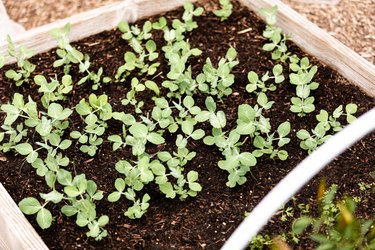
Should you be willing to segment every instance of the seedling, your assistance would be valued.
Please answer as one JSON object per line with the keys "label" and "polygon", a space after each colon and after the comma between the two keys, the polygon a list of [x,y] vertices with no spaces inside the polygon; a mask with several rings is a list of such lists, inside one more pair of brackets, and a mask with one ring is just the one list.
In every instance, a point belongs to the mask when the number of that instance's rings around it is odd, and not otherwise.
{"label": "seedling", "polygon": [[53,65],[55,67],[59,67],[64,66],[64,73],[69,75],[70,69],[72,64],[78,64],[80,73],[86,73],[86,76],[82,77],[78,82],[77,85],[83,84],[89,80],[92,82],[92,89],[97,90],[101,84],[101,82],[106,83],[110,82],[111,79],[108,77],[103,77],[103,68],[98,69],[97,73],[89,70],[91,64],[89,55],[83,53],[79,51],[70,44],[68,36],[71,28],[70,24],[67,24],[62,30],[58,29],[54,29],[50,34],[58,41],[59,49],[56,50],[56,54],[58,55],[60,59],[56,60]]}
{"label": "seedling", "polygon": [[323,110],[316,116],[317,121],[319,122],[313,130],[311,135],[306,129],[302,129],[297,132],[297,137],[301,140],[300,145],[301,148],[308,151],[309,154],[331,137],[330,131],[334,132],[334,133],[339,131],[344,128],[338,120],[344,114],[348,123],[353,122],[356,118],[352,115],[357,112],[357,104],[348,104],[345,108],[346,113],[344,113],[342,109],[342,104],[334,110],[333,115],[329,115],[327,111]]}
{"label": "seedling", "polygon": [[182,34],[186,32],[189,32],[198,27],[197,22],[193,21],[193,17],[196,16],[201,16],[204,11],[203,7],[199,7],[195,9],[193,4],[191,2],[187,1],[186,3],[185,1],[184,8],[185,10],[182,17],[183,22],[182,22],[178,19],[173,20],[172,27],[178,32],[176,33]]}
{"label": "seedling", "polygon": [[34,77],[34,80],[35,84],[39,85],[40,87],[38,91],[44,94],[43,95],[41,99],[42,104],[47,109],[50,103],[66,99],[66,95],[71,92],[73,88],[73,84],[72,79],[70,75],[64,75],[61,80],[61,84],[59,81],[56,76],[55,78],[51,78],[49,83],[43,75],[38,75]]}
{"label": "seedling", "polygon": [[310,238],[317,243],[320,249],[369,249],[373,248],[375,241],[375,236],[372,229],[374,222],[371,220],[366,220],[356,217],[355,212],[357,205],[351,197],[339,201],[335,201],[337,185],[332,185],[332,187],[325,193],[320,205],[321,205],[321,212],[318,217],[304,216],[299,218],[294,221],[292,230],[295,235],[300,235],[304,232],[309,231]]}
{"label": "seedling", "polygon": [[[259,80],[259,77],[257,73],[251,70],[248,74],[248,78],[249,84],[246,85],[246,91],[250,93],[254,92],[257,93],[271,91],[275,91],[276,89],[276,84],[278,84],[282,83],[285,79],[286,78],[282,75],[283,70],[282,66],[279,64],[274,66],[272,71],[273,75],[274,76],[269,76],[269,74],[267,71]],[[267,80],[268,81],[270,80],[273,79],[274,83],[269,84],[269,86],[266,85]]]}
{"label": "seedling", "polygon": [[220,3],[221,9],[214,11],[214,14],[222,19],[220,20],[223,21],[224,21],[228,19],[228,18],[232,13],[233,5],[232,5],[230,0],[221,0],[219,1]]}
{"label": "seedling", "polygon": [[[25,47],[20,47],[19,51],[16,51],[16,49],[10,36],[8,35],[6,39],[7,39],[8,45],[8,55],[12,57],[16,58],[17,62],[18,69],[16,70],[11,69],[7,71],[6,70],[5,76],[10,79],[14,80],[16,84],[16,86],[20,86],[24,83],[29,83],[31,74],[33,73],[36,67],[35,65],[31,63],[28,59],[33,56],[33,53]],[[0,69],[5,63],[5,58],[2,56],[0,56]]]}
{"label": "seedling", "polygon": [[107,126],[106,121],[112,118],[112,108],[108,101],[108,96],[102,95],[98,97],[94,94],[91,94],[87,103],[85,99],[82,99],[76,107],[76,112],[80,115],[85,117],[84,121],[86,125],[83,133],[76,131],[71,132],[70,136],[74,139],[78,140],[79,144],[83,144],[80,148],[81,151],[93,157],[101,144],[102,144],[103,140],[101,137],[104,133]]}
{"label": "seedling", "polygon": [[290,110],[295,113],[298,113],[298,116],[304,116],[309,113],[313,112],[315,110],[314,101],[314,97],[310,96],[310,91],[318,88],[319,84],[316,82],[311,82],[318,69],[317,66],[312,66],[309,61],[309,60],[306,56],[299,61],[300,64],[298,64],[298,58],[294,58],[292,63],[290,65],[291,70],[297,73],[291,73],[289,76],[291,84],[296,85],[296,91],[297,97],[292,97],[291,101],[292,103]]}
{"label": "seedling", "polygon": [[198,75],[196,81],[197,81],[199,90],[203,93],[209,94],[213,96],[217,96],[220,100],[223,96],[227,96],[232,93],[232,89],[230,87],[234,82],[234,75],[230,73],[234,67],[240,62],[236,60],[237,54],[236,50],[233,48],[229,48],[226,54],[225,58],[220,59],[217,70],[212,64],[210,58],[207,58],[205,65],[203,67],[203,73]]}
{"label": "seedling", "polygon": [[287,51],[287,47],[286,43],[289,38],[284,34],[282,34],[281,28],[276,27],[277,17],[276,18],[277,10],[277,6],[275,6],[270,9],[261,9],[261,13],[266,19],[267,24],[266,29],[263,33],[263,36],[269,40],[269,43],[267,43],[263,46],[263,50],[267,51],[272,52],[272,60],[279,60],[282,62],[286,62],[291,53]]}

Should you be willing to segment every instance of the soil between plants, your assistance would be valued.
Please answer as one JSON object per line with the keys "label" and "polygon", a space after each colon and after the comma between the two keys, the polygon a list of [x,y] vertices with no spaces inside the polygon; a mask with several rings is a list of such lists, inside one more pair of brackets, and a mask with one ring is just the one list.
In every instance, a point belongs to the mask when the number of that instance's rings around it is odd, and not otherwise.
{"label": "soil between plants", "polygon": [[[227,173],[217,168],[217,162],[222,159],[221,153],[214,147],[209,147],[200,142],[189,142],[188,149],[197,152],[197,156],[186,166],[186,170],[195,170],[199,172],[199,181],[203,188],[196,198],[190,198],[183,202],[165,198],[153,184],[145,189],[151,195],[150,208],[141,220],[130,220],[123,215],[123,211],[130,205],[124,198],[113,204],[104,199],[97,204],[98,215],[105,214],[110,215],[110,222],[107,226],[109,236],[100,243],[86,237],[85,230],[76,226],[74,219],[61,215],[60,206],[49,206],[55,218],[52,228],[44,231],[40,229],[32,216],[28,217],[50,249],[219,249],[225,241],[244,218],[244,213],[253,209],[256,205],[282,178],[308,155],[300,149],[295,133],[301,128],[312,129],[316,124],[315,116],[321,108],[331,112],[340,104],[355,103],[359,106],[357,116],[375,106],[374,99],[366,95],[334,71],[310,56],[309,58],[320,68],[314,80],[320,83],[320,88],[312,93],[315,97],[316,111],[312,114],[302,118],[297,116],[289,111],[290,99],[295,93],[294,87],[286,82],[279,86],[276,92],[266,92],[269,99],[275,101],[274,107],[264,114],[270,119],[273,128],[277,128],[280,123],[287,120],[292,124],[291,143],[285,147],[289,154],[287,161],[273,160],[264,157],[258,159],[258,163],[247,176],[248,180],[245,185],[232,189],[226,187]],[[270,59],[270,54],[261,50],[265,41],[261,35],[265,25],[254,13],[236,4],[235,11],[229,19],[223,23],[209,11],[197,19],[199,27],[187,36],[191,45],[204,51],[201,56],[190,61],[195,76],[199,73],[207,57],[217,63],[219,58],[224,56],[230,45],[237,50],[240,64],[234,68],[235,82],[232,95],[226,98],[218,106],[218,110],[224,110],[227,116],[227,130],[235,127],[238,105],[245,103],[252,105],[256,104],[256,96],[245,91],[247,80],[247,74],[251,69],[262,75],[273,68],[275,62]],[[358,210],[358,214],[366,218],[373,216],[375,211],[375,198],[371,193],[359,191],[358,182],[374,183],[369,173],[375,170],[375,133],[372,133],[340,156],[312,181],[297,195],[299,203],[314,204],[316,190],[320,180],[324,177],[328,184],[338,183],[340,193],[361,197],[363,201]],[[110,142],[104,142],[96,156],[91,158],[79,151],[79,145],[74,143],[66,153],[70,160],[70,170],[77,174],[85,173],[88,179],[93,179],[106,196],[114,190],[113,183],[120,176],[113,167],[119,159],[132,159],[131,151],[127,148],[113,152]],[[123,64],[123,54],[130,49],[120,32],[113,30],[90,37],[73,44],[80,50],[90,55],[94,70],[103,65],[105,75],[114,76],[118,67]],[[0,180],[16,202],[27,196],[38,197],[39,193],[49,191],[43,179],[37,176],[33,168],[24,161],[23,157],[12,154],[6,154],[7,161],[0,163]],[[31,96],[35,100],[40,100],[36,85],[25,85],[19,88],[5,78],[3,69],[0,73],[0,103],[7,103],[16,91]],[[112,83],[95,92],[97,94],[106,93],[114,111],[132,111],[120,104],[129,88],[131,75],[123,84]],[[52,77],[63,74],[60,69],[53,69],[52,64],[56,57],[55,52],[51,51],[34,57],[31,61],[38,66],[34,73]],[[63,106],[71,108],[92,92],[90,83],[76,87]],[[266,228],[264,232],[273,235],[289,230],[289,223],[280,222],[279,217],[275,217]],[[152,79],[160,85],[169,69],[162,57],[158,72],[163,72]],[[148,148],[149,153],[163,150],[174,151],[174,136],[165,145]],[[111,121],[104,137],[121,132],[120,123]],[[72,130],[82,127],[82,121],[78,115],[72,115],[70,125]],[[150,91],[136,96],[146,101],[146,108],[152,105]],[[164,14],[170,19],[182,17],[182,9]],[[295,247],[301,249],[312,248],[313,244],[307,240],[302,240],[300,245]],[[290,44],[290,50],[301,57],[306,54],[294,45]],[[164,43],[160,32],[155,32],[154,37],[160,48]],[[204,97],[197,95],[197,102],[203,108]],[[243,146],[243,151],[252,150],[252,146],[248,144]],[[207,135],[210,133],[210,127],[203,125]],[[4,115],[0,113],[0,122],[3,123]],[[79,80],[79,75],[75,74],[74,78]],[[284,74],[289,73],[284,66]],[[211,2],[206,7],[213,7]],[[297,208],[292,202],[290,206]]]}

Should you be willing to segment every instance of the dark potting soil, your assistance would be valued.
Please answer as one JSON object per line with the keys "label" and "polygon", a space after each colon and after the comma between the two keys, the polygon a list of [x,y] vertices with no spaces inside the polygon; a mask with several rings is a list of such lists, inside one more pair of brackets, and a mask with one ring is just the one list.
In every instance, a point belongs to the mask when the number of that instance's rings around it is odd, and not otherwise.
{"label": "dark potting soil", "polygon": [[[274,106],[264,114],[271,122],[273,129],[286,120],[292,124],[291,143],[286,146],[289,156],[286,161],[274,160],[264,157],[258,159],[258,163],[247,176],[248,181],[242,186],[231,189],[226,186],[227,173],[217,168],[217,162],[223,158],[217,148],[204,145],[201,141],[189,141],[188,150],[197,152],[197,156],[186,165],[186,170],[195,170],[199,172],[199,181],[203,188],[196,198],[189,198],[184,202],[165,198],[153,184],[145,189],[151,195],[150,207],[147,213],[140,220],[130,220],[122,214],[130,204],[125,198],[116,203],[110,203],[105,198],[97,204],[98,215],[108,214],[111,222],[106,226],[109,236],[103,240],[96,242],[85,235],[86,229],[76,226],[74,218],[68,218],[60,213],[60,205],[48,205],[56,219],[49,230],[40,230],[32,216],[28,218],[48,246],[53,249],[218,249],[230,235],[243,219],[245,211],[251,211],[264,196],[290,171],[308,155],[299,146],[299,141],[295,135],[298,130],[304,128],[310,130],[316,126],[315,115],[322,109],[332,112],[339,104],[357,103],[359,116],[375,106],[375,101],[324,64],[309,56],[313,63],[320,67],[314,80],[320,83],[319,89],[314,91],[316,111],[302,118],[289,111],[291,97],[295,96],[295,88],[286,82],[280,85],[276,92],[266,92],[269,99],[275,101]],[[236,123],[238,105],[245,103],[252,105],[256,104],[256,96],[245,91],[247,80],[247,74],[251,69],[262,75],[273,68],[275,62],[271,60],[269,53],[261,50],[265,40],[261,35],[266,25],[252,11],[235,4],[235,11],[227,21],[222,22],[207,10],[202,17],[196,18],[199,28],[187,35],[191,46],[203,50],[202,55],[189,61],[195,76],[199,73],[207,57],[217,63],[231,45],[237,50],[240,64],[234,68],[235,83],[232,87],[234,93],[218,104],[218,110],[224,110],[227,116],[227,128],[232,129]],[[362,201],[357,213],[366,219],[375,213],[375,198],[368,192],[359,191],[358,182],[373,183],[369,173],[375,170],[375,134],[373,133],[352,147],[339,157],[312,181],[297,195],[298,203],[314,204],[318,184],[324,176],[328,184],[338,184],[340,193],[360,197]],[[127,148],[113,152],[111,143],[105,141],[93,159],[79,151],[79,145],[74,144],[66,153],[71,163],[69,167],[76,174],[85,173],[88,179],[94,180],[106,196],[114,190],[114,180],[120,176],[114,167],[119,159],[132,159],[131,151]],[[23,198],[30,196],[37,197],[39,193],[48,192],[44,179],[37,176],[33,168],[25,162],[24,157],[10,153],[1,156],[7,161],[0,161],[0,180],[17,203]],[[123,64],[123,54],[130,49],[118,30],[111,30],[82,40],[74,44],[78,50],[90,54],[93,70],[103,66],[105,75],[114,77],[119,66]],[[0,73],[0,103],[8,103],[15,92],[20,92],[25,96],[30,95],[35,100],[39,100],[38,87],[33,84],[17,87],[5,77],[3,69]],[[114,110],[132,112],[129,108],[121,105],[121,101],[129,89],[131,76],[123,83],[110,83],[94,93],[106,93]],[[54,50],[31,58],[37,66],[35,73],[51,77],[63,75],[62,71],[51,66],[57,57]],[[61,103],[66,107],[73,108],[83,98],[87,98],[92,91],[89,83],[79,86],[75,86],[67,101]],[[276,216],[263,231],[273,236],[289,230],[290,223],[280,222],[280,217]],[[161,59],[161,66],[153,80],[160,85],[169,69],[165,61]],[[165,145],[149,147],[148,152],[156,152],[160,150],[174,151],[174,136]],[[111,121],[104,137],[121,132],[121,125],[115,121]],[[79,115],[73,115],[70,121],[70,129],[73,130],[83,125]],[[146,100],[146,107],[150,107],[152,93],[148,91],[137,95],[138,99]],[[183,11],[179,9],[165,14],[169,19],[180,18]],[[154,32],[154,39],[160,48],[164,43],[161,32]],[[305,249],[313,247],[311,242],[303,239],[297,248]],[[290,42],[290,50],[302,57],[306,54]],[[250,144],[245,144],[242,150],[250,152],[253,148]],[[197,95],[198,104],[204,103],[204,97]],[[297,204],[288,203],[288,205],[298,210]],[[0,113],[0,123],[4,121],[4,114]],[[212,131],[206,125],[206,135]],[[284,66],[284,75],[289,72]],[[74,78],[79,79],[77,73]]]}

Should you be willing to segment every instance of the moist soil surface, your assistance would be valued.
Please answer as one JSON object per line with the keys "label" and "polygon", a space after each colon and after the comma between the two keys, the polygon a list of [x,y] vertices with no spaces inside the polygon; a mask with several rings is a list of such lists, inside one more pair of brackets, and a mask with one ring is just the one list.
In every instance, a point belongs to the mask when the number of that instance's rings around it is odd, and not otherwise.
{"label": "moist soil surface", "polygon": [[[60,205],[47,205],[54,216],[54,222],[49,230],[41,230],[32,216],[27,217],[50,249],[219,249],[242,220],[246,211],[251,211],[264,196],[290,171],[308,155],[301,149],[295,134],[300,129],[313,129],[317,123],[315,116],[322,108],[331,113],[340,104],[356,103],[358,107],[358,116],[375,106],[374,99],[366,95],[330,68],[310,56],[310,60],[320,68],[314,80],[320,83],[320,88],[314,91],[316,111],[302,118],[289,111],[291,97],[295,96],[295,88],[286,81],[274,92],[267,92],[268,98],[276,103],[263,115],[269,118],[273,129],[286,120],[292,124],[291,141],[286,147],[290,157],[285,161],[275,160],[264,157],[258,159],[258,163],[247,176],[248,181],[244,185],[231,189],[226,186],[227,173],[217,167],[217,162],[222,159],[221,152],[215,147],[207,146],[200,141],[189,142],[188,147],[190,151],[197,151],[197,156],[186,165],[186,170],[196,170],[199,174],[199,181],[203,188],[196,198],[189,198],[184,202],[165,198],[155,185],[150,185],[145,189],[151,195],[150,207],[145,215],[139,220],[130,220],[122,214],[130,204],[124,197],[118,203],[110,203],[105,198],[97,203],[98,215],[107,214],[110,218],[110,223],[106,227],[110,236],[99,242],[86,237],[85,230],[76,226],[74,218],[68,218],[60,213]],[[218,110],[224,110],[227,117],[227,130],[234,128],[236,123],[238,105],[245,103],[252,105],[256,104],[256,96],[246,92],[247,74],[251,69],[262,75],[273,68],[275,62],[271,60],[269,53],[262,50],[262,46],[265,42],[261,35],[266,25],[255,14],[247,9],[235,4],[235,11],[227,21],[222,22],[208,10],[197,19],[199,27],[188,35],[191,46],[203,50],[202,55],[189,61],[195,76],[200,72],[207,56],[216,64],[231,45],[237,50],[240,64],[234,68],[235,82],[232,86],[233,94],[225,98],[218,105]],[[367,219],[374,214],[375,197],[359,190],[358,183],[374,183],[369,173],[375,170],[375,134],[372,133],[341,155],[313,180],[297,195],[298,203],[314,204],[319,181],[324,177],[328,184],[339,184],[339,195],[346,194],[361,197],[363,201],[358,209],[358,214]],[[111,143],[105,141],[93,159],[79,151],[79,144],[74,143],[65,154],[70,158],[70,170],[77,174],[85,173],[87,178],[95,181],[99,189],[104,191],[105,196],[114,191],[114,180],[120,176],[113,166],[121,159],[133,159],[130,148],[126,148],[113,152]],[[22,157],[13,153],[1,155],[0,168],[0,180],[17,203],[22,199],[29,196],[38,197],[38,193],[49,191],[43,178],[37,176],[34,170]],[[77,49],[90,55],[93,69],[104,68],[105,74],[114,78],[117,68],[123,64],[123,54],[130,49],[118,30],[111,30],[85,39],[73,44]],[[39,101],[41,95],[37,92],[38,86],[25,84],[21,87],[17,87],[3,75],[5,70],[13,66],[8,66],[0,72],[0,93],[1,103],[7,103],[16,91]],[[131,108],[122,106],[121,101],[129,89],[131,76],[123,83],[111,83],[93,92],[97,94],[106,93],[109,97],[109,101],[115,111],[133,112]],[[62,69],[55,69],[51,66],[57,57],[54,50],[31,58],[31,61],[38,66],[34,74],[54,77],[56,73],[60,78],[63,74]],[[63,105],[72,108],[83,98],[87,98],[92,91],[89,83],[80,86],[76,86]],[[276,216],[265,229],[264,233],[275,235],[289,230],[290,223],[280,222],[280,216]],[[169,70],[164,58],[160,57],[161,66],[153,80],[160,85]],[[171,152],[175,149],[173,135],[165,145],[148,147],[149,152],[167,150]],[[121,132],[121,124],[111,120],[104,137]],[[152,106],[152,93],[148,91],[137,95],[138,100],[146,100],[146,110]],[[74,130],[81,126],[83,122],[77,114],[71,116],[70,130]],[[184,10],[180,9],[165,14],[169,19],[180,18]],[[154,32],[154,39],[160,48],[164,43],[161,32]],[[301,57],[306,54],[290,42],[289,50]],[[297,247],[302,249],[311,248],[313,243],[303,239]],[[196,101],[204,109],[204,96],[196,95]],[[243,147],[243,151],[252,151],[253,147],[247,142]],[[202,126],[208,135],[211,129],[207,123]],[[81,76],[77,73],[72,75],[76,81]],[[4,121],[4,114],[0,114],[0,123]],[[297,209],[296,204],[291,203],[287,205]],[[289,73],[285,65],[284,74]],[[79,72],[74,67],[72,72]],[[212,8],[212,4],[204,7]]]}

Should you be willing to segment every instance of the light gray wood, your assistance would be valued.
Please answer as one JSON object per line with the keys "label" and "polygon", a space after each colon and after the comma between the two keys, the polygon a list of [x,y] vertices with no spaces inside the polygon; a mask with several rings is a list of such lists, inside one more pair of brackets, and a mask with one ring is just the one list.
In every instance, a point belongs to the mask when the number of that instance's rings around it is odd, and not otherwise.
{"label": "light gray wood", "polygon": [[0,184],[0,249],[19,250],[44,250],[48,249],[47,247],[31,225],[27,220],[1,183]]}
{"label": "light gray wood", "polygon": [[316,25],[312,23],[285,4],[278,0],[239,0],[245,5],[259,13],[260,8],[270,8],[276,4],[278,7],[278,20],[277,25],[282,28],[285,33],[290,35],[292,40],[310,54],[314,56],[323,62],[336,70],[354,84],[358,86],[370,96],[375,97],[375,66],[320,28]]}
{"label": "light gray wood", "polygon": [[[375,67],[350,49],[310,22],[278,0],[240,0],[244,4],[258,13],[260,8],[269,8],[277,4],[279,8],[278,17],[278,24],[287,34],[291,35],[292,40],[308,52],[339,72],[354,84],[358,85],[371,96],[375,96]],[[47,51],[57,46],[56,42],[49,34],[52,29],[61,28],[67,23],[72,24],[71,41],[75,41],[103,31],[115,28],[122,19],[131,22],[167,11],[182,5],[186,0],[128,0],[107,5],[97,9],[83,13],[28,31],[13,38],[16,46],[24,45],[38,53]],[[0,249],[48,249],[18,208],[0,182]],[[0,42],[0,54],[6,54],[7,46],[6,42]],[[14,62],[8,59],[8,63]]]}

